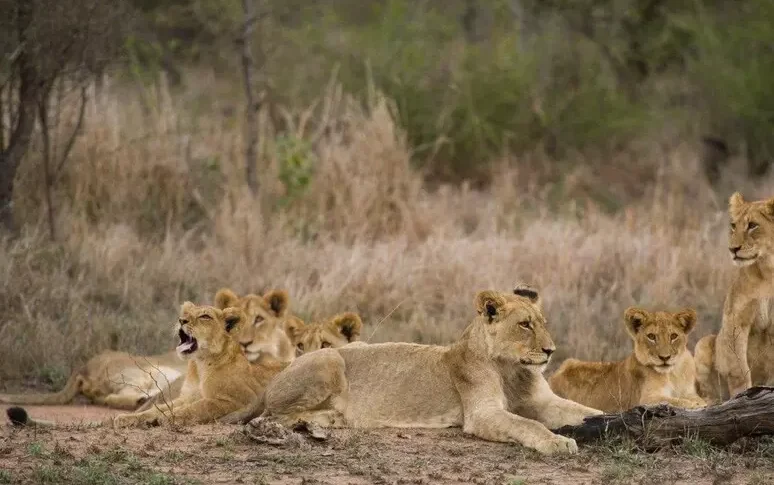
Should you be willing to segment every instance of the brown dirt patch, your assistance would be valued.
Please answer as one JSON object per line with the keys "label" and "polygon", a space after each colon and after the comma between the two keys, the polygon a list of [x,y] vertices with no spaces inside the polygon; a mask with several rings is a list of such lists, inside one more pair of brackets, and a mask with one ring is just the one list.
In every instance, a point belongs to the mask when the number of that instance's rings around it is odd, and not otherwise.
{"label": "brown dirt patch", "polygon": [[241,427],[221,425],[196,426],[180,430],[161,428],[123,430],[78,428],[77,423],[101,418],[119,412],[93,406],[29,407],[32,416],[71,423],[63,429],[18,429],[7,425],[0,428],[0,483],[38,483],[113,484],[136,483],[170,484],[183,483],[360,484],[445,483],[510,484],[605,484],[609,483],[740,484],[774,483],[774,441],[749,441],[728,450],[715,449],[699,443],[686,443],[683,447],[649,454],[624,445],[583,446],[579,455],[567,457],[546,457],[514,445],[487,442],[466,436],[459,430],[334,430],[328,440],[284,447],[257,444],[244,435]]}

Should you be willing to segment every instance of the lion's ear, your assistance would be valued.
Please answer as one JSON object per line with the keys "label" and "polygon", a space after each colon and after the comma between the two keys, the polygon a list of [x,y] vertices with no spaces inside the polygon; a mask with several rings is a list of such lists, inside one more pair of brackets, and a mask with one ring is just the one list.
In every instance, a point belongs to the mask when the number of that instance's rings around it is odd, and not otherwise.
{"label": "lion's ear", "polygon": [[214,306],[219,309],[223,309],[234,306],[238,300],[238,296],[229,288],[222,288],[216,292],[214,302]]}
{"label": "lion's ear", "polygon": [[222,313],[225,324],[225,328],[226,332],[230,333],[231,331],[242,323],[243,323],[246,318],[244,312],[240,308],[236,307],[229,307],[222,310]]}
{"label": "lion's ear", "polygon": [[338,315],[332,318],[332,323],[338,330],[341,335],[342,335],[350,342],[358,340],[362,329],[362,320],[358,314],[351,312],[347,312]]}
{"label": "lion's ear", "polygon": [[740,192],[735,192],[730,196],[729,201],[729,212],[732,216],[738,212],[746,203],[743,197]]}
{"label": "lion's ear", "polygon": [[192,311],[195,307],[196,305],[190,301],[185,301],[185,302],[181,304],[180,311],[181,313],[188,312]]}
{"label": "lion's ear", "polygon": [[286,332],[293,344],[297,344],[304,330],[305,324],[302,320],[294,316],[289,316],[284,323]]}
{"label": "lion's ear", "polygon": [[524,283],[520,283],[515,286],[513,291],[515,295],[520,296],[527,299],[536,306],[540,307],[542,302],[539,294],[537,290],[533,287]]}
{"label": "lion's ear", "polygon": [[505,304],[505,300],[502,295],[495,291],[486,290],[478,293],[475,300],[477,311],[480,315],[487,317],[490,322],[493,321],[494,317],[499,313]]}
{"label": "lion's ear", "polygon": [[262,297],[274,315],[278,317],[284,317],[287,311],[289,304],[289,297],[287,292],[283,290],[271,290]]}
{"label": "lion's ear", "polygon": [[647,319],[649,314],[646,310],[635,307],[630,307],[625,311],[624,318],[627,330],[632,337],[635,337]]}
{"label": "lion's ear", "polygon": [[698,318],[697,313],[694,309],[690,308],[686,308],[679,312],[675,315],[684,330],[686,334],[690,333],[695,327]]}

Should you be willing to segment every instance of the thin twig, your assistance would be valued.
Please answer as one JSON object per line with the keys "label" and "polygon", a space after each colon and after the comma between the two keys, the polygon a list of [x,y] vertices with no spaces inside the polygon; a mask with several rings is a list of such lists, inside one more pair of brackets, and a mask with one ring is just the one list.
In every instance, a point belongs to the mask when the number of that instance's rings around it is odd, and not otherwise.
{"label": "thin twig", "polygon": [[369,342],[381,325],[386,319],[390,317],[390,315],[396,311],[408,298],[409,297],[405,298],[401,301],[384,317],[379,321],[370,335],[366,341],[367,342]]}

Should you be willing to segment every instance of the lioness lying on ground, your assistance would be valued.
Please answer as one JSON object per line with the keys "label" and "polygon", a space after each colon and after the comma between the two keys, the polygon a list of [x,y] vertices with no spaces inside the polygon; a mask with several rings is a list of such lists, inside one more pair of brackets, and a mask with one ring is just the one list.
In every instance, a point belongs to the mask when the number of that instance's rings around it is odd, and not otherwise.
{"label": "lioness lying on ground", "polygon": [[695,310],[687,309],[677,313],[651,312],[637,308],[628,308],[624,315],[626,327],[634,343],[634,352],[621,362],[585,362],[568,358],[549,379],[550,386],[557,395],[611,413],[624,411],[638,405],[665,403],[684,408],[704,407],[706,403],[696,394],[694,361],[686,346],[687,336],[695,326],[697,316]]}
{"label": "lioness lying on ground", "polygon": [[544,453],[572,453],[578,450],[574,440],[553,433],[548,429],[581,423],[586,416],[600,414],[597,410],[557,397],[541,374],[555,348],[546,327],[537,292],[526,286],[519,286],[510,294],[488,291],[479,292],[475,300],[478,315],[455,344],[446,347],[403,343],[388,343],[369,345],[350,345],[337,349],[322,349],[299,357],[270,383],[264,394],[262,419],[274,419],[287,426],[302,421],[324,426],[375,427],[439,427],[462,426],[465,432],[488,440],[520,443]]}
{"label": "lioness lying on ground", "polygon": [[52,405],[69,403],[80,393],[94,403],[120,409],[132,410],[147,400],[163,393],[168,394],[169,386],[184,375],[187,364],[179,359],[174,351],[152,356],[139,356],[117,351],[105,351],[88,360],[85,365],[74,371],[61,391],[53,393],[0,395],[0,403],[35,404]]}
{"label": "lioness lying on ground", "polygon": [[711,404],[723,401],[754,385],[774,385],[774,329],[771,324],[770,311],[770,301],[774,293],[774,199],[746,202],[740,193],[734,193],[729,200],[730,229],[729,238],[729,249],[734,264],[739,267],[726,297],[721,328],[718,334],[705,336],[696,344],[695,353],[699,394]]}
{"label": "lioness lying on ground", "polygon": [[[256,399],[261,394],[269,380],[279,372],[280,366],[267,367],[250,364],[236,341],[227,333],[233,328],[246,323],[243,311],[237,308],[218,309],[210,306],[198,306],[186,301],[181,307],[180,316],[176,326],[180,342],[176,350],[182,358],[191,360],[197,370],[198,388],[196,393],[184,393],[165,408],[158,407],[146,411],[120,415],[97,424],[112,424],[117,427],[172,422],[178,426],[211,422],[224,415],[239,409]],[[18,417],[26,412],[16,409],[8,412],[12,421],[19,421]],[[27,418],[25,424],[42,424],[46,423]]]}

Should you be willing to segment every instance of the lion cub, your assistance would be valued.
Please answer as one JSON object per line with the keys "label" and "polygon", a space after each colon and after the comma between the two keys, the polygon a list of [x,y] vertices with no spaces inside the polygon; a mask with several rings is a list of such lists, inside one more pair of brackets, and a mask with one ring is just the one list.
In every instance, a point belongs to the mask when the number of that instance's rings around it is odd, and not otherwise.
{"label": "lion cub", "polygon": [[686,346],[687,336],[696,325],[697,315],[693,309],[686,309],[677,313],[651,312],[638,308],[628,308],[624,315],[626,328],[634,343],[634,352],[621,362],[585,362],[568,358],[549,379],[550,386],[557,395],[609,413],[625,411],[635,406],[662,403],[684,408],[704,407],[706,403],[696,394],[694,361]]}
{"label": "lion cub", "polygon": [[774,291],[774,199],[746,202],[740,193],[734,193],[729,200],[730,230],[728,240],[728,248],[733,262],[738,268],[725,300],[721,328],[717,335],[707,335],[696,344],[695,353],[699,394],[707,401],[713,403],[725,400],[754,385],[774,385],[774,329],[770,317],[770,304]]}
{"label": "lion cub", "polygon": [[359,340],[362,329],[362,321],[359,315],[351,312],[345,312],[326,320],[303,325],[287,326],[287,331],[290,337],[296,345],[296,355],[299,356],[306,352],[310,352],[324,348],[338,348]]}

